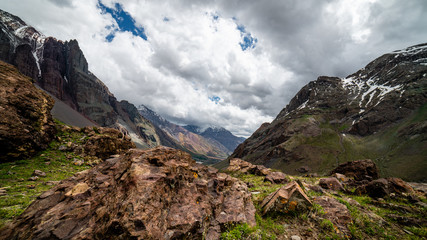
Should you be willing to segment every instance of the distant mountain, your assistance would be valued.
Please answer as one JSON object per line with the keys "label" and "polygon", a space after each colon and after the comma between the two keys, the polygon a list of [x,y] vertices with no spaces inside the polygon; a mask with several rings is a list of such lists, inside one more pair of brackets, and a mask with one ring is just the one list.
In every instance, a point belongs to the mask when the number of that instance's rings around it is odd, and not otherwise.
{"label": "distant mountain", "polygon": [[366,67],[343,79],[334,77],[320,77],[304,86],[271,123],[265,123],[243,143],[237,147],[231,157],[238,157],[257,164],[261,164],[290,173],[297,173],[304,165],[313,172],[325,173],[342,162],[369,158],[376,162],[383,176],[392,176],[414,181],[427,181],[427,161],[427,43],[383,55],[370,63]]}
{"label": "distant mountain", "polygon": [[137,146],[145,149],[163,144],[153,125],[146,119],[140,116],[135,106],[125,101],[119,102],[103,83],[93,74],[88,69],[88,64],[76,40],[63,42],[52,37],[47,37],[17,17],[4,11],[0,10],[0,60],[10,63],[18,68],[20,72],[32,78],[36,84],[83,115],[101,126],[112,127],[120,130],[131,137]]}
{"label": "distant mountain", "polygon": [[231,151],[235,150],[237,146],[245,140],[246,139],[242,137],[238,137],[234,135],[229,131],[223,128],[209,127],[204,131],[199,134],[207,138],[216,140],[217,141],[224,145],[225,147]]}
{"label": "distant mountain", "polygon": [[170,122],[159,115],[155,112],[144,105],[140,105],[138,108],[140,114],[145,118],[149,120],[156,126],[166,133],[172,138],[180,145],[182,149],[185,149],[193,153],[199,155],[195,158],[210,158],[208,159],[204,159],[204,162],[209,161],[209,163],[213,163],[226,158],[232,151],[223,145],[218,141],[212,138],[205,137],[199,134],[195,131],[190,131],[186,129],[186,128]]}

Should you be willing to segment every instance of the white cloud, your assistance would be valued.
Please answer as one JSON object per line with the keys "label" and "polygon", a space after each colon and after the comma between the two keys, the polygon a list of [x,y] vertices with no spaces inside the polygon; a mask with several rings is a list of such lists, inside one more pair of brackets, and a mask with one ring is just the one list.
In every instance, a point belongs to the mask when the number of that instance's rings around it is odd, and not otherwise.
{"label": "white cloud", "polygon": [[[241,136],[248,136],[259,127],[262,122],[271,121],[303,85],[321,75],[345,76],[355,71],[383,53],[422,42],[426,39],[426,3],[421,0],[407,1],[388,0],[352,1],[346,0],[324,1],[261,1],[257,0],[233,1],[224,0],[208,1],[139,1],[135,0],[121,1],[123,7],[135,20],[137,25],[143,27],[147,36],[147,41],[128,32],[115,32],[115,38],[110,42],[105,41],[105,37],[118,27],[113,18],[97,9],[97,0],[58,1],[54,0],[23,0],[19,1],[0,2],[0,8],[19,16],[45,34],[64,40],[77,39],[89,63],[90,70],[100,78],[118,98],[128,100],[136,105],[145,104],[165,117],[177,122],[201,125],[220,125]],[[242,51],[239,43],[243,40],[237,24],[245,26],[247,32],[258,40],[255,48]],[[102,4],[114,8],[115,0],[103,0]],[[221,97],[217,105],[208,98],[213,96]]]}

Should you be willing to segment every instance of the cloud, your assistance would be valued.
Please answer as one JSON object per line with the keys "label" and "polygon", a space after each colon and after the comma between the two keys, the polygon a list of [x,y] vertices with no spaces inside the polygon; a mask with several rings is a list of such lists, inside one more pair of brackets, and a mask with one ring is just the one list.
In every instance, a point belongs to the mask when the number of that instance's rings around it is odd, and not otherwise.
{"label": "cloud", "polygon": [[[204,1],[189,0],[175,1],[101,0],[87,0],[60,1],[50,0],[20,0],[0,3],[0,8],[19,16],[45,34],[64,40],[77,39],[89,63],[89,69],[104,82],[118,99],[125,99],[137,105],[144,104],[168,119],[181,124],[192,124],[202,126],[219,125],[241,136],[248,136],[264,122],[272,120],[302,86],[322,75],[343,77],[356,71],[381,54],[420,43],[426,40],[427,2],[422,0],[405,1],[391,0],[373,0],[359,1],[341,0],[319,1],[315,0],[299,1],[220,0]],[[118,5],[129,18],[125,21],[144,33],[145,38],[122,25]],[[107,15],[105,9],[112,9]]]}

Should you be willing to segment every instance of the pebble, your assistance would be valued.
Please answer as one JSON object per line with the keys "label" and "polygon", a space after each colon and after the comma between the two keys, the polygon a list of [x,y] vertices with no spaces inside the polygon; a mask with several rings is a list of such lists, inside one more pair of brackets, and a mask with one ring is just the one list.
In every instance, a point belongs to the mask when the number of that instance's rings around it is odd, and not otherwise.
{"label": "pebble", "polygon": [[28,181],[35,181],[40,177],[36,176],[33,176],[29,178]]}
{"label": "pebble", "polygon": [[45,177],[46,175],[46,173],[40,170],[34,170],[34,173],[33,171],[32,176]]}
{"label": "pebble", "polygon": [[301,237],[297,236],[298,235],[295,235],[291,236],[291,239],[294,240],[301,240]]}

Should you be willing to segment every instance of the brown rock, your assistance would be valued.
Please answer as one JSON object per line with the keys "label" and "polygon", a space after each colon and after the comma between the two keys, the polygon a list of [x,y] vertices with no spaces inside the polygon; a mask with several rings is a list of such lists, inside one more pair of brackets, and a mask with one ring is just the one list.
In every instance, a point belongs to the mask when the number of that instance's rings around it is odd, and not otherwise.
{"label": "brown rock", "polygon": [[263,201],[261,205],[262,210],[263,214],[270,212],[283,212],[287,213],[289,211],[297,211],[304,210],[312,206],[312,202],[301,187],[299,186],[297,182],[294,181],[280,188],[266,197]]}
{"label": "brown rock", "polygon": [[32,176],[43,177],[47,176],[46,175],[46,173],[40,170],[34,170],[32,174]]}
{"label": "brown rock", "polygon": [[341,164],[330,173],[330,175],[337,173],[343,174],[348,177],[351,177],[358,181],[363,180],[369,180],[378,179],[379,175],[378,170],[375,164],[372,160],[368,159],[364,160],[360,160],[349,162],[348,162]]}
{"label": "brown rock", "polygon": [[251,226],[255,225],[255,210],[246,184],[226,174],[215,171],[208,167],[196,164],[189,154],[169,148],[161,147],[146,151],[135,149],[129,150],[124,156],[108,159],[91,169],[78,173],[39,196],[18,218],[2,229],[0,239],[143,239],[203,239],[218,239],[222,228],[227,225],[247,222]]}
{"label": "brown rock", "polygon": [[336,191],[340,191],[344,190],[343,186],[342,185],[338,180],[338,179],[334,177],[329,177],[331,178],[323,178],[319,180],[319,184],[322,188],[327,189],[333,190]]}
{"label": "brown rock", "polygon": [[356,189],[356,193],[361,194],[367,194],[373,198],[381,198],[388,197],[392,194],[401,196],[402,195],[414,194],[415,192],[411,186],[402,180],[398,178],[382,178],[370,182],[364,185],[360,186]]}
{"label": "brown rock", "polygon": [[255,165],[238,158],[232,158],[234,159],[230,159],[229,166],[225,171],[236,172],[252,174],[260,176],[265,176],[271,173],[271,169],[266,167],[262,165]]}
{"label": "brown rock", "polygon": [[286,174],[285,174],[282,172],[272,172],[266,176],[264,180],[264,181],[268,181],[274,184],[280,184],[288,182],[287,177],[286,179]]}
{"label": "brown rock", "polygon": [[122,153],[127,150],[135,147],[135,144],[126,136],[118,130],[110,128],[94,127],[84,127],[81,131],[89,133],[90,137],[86,140],[83,146],[84,153],[87,155],[94,156],[103,159],[109,158],[110,156],[115,154]]}
{"label": "brown rock", "polygon": [[338,173],[334,173],[333,175],[332,173],[332,177],[334,177],[340,181],[343,182],[348,182],[350,179],[343,174]]}
{"label": "brown rock", "polygon": [[19,158],[24,158],[32,156],[38,151],[46,148],[48,144],[53,138],[55,131],[54,124],[51,116],[50,111],[53,106],[53,100],[46,94],[37,88],[32,84],[31,79],[19,73],[15,67],[0,61],[0,110],[1,114],[0,125],[0,148],[2,152],[0,155],[0,162],[9,161]]}
{"label": "brown rock", "polygon": [[326,196],[319,196],[321,197],[316,197],[314,200],[315,203],[321,205],[323,208],[325,213],[324,217],[329,220],[339,229],[341,233],[343,233],[347,235],[349,232],[347,226],[352,220],[350,213],[346,206],[334,198]]}

